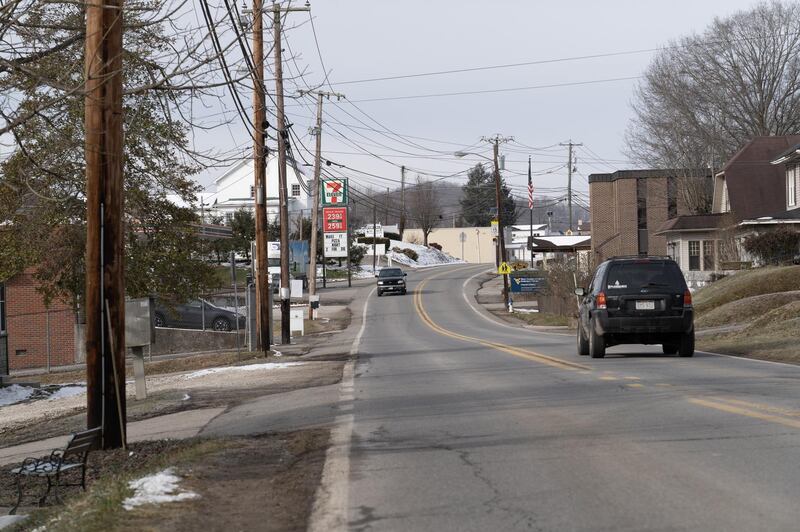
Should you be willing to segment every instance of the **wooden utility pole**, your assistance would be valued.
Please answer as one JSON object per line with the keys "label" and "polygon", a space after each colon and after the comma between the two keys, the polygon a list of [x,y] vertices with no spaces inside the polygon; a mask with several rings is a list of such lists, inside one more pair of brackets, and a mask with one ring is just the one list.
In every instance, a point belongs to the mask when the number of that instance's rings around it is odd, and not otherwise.
{"label": "wooden utility pole", "polygon": [[267,152],[265,144],[265,133],[267,128],[266,111],[266,89],[264,83],[263,16],[263,0],[253,0],[253,54],[254,78],[253,113],[254,147],[253,153],[255,201],[256,277],[256,320],[258,349],[266,356],[270,348],[272,331],[271,322],[271,310],[269,302],[270,281],[268,270],[268,248],[266,200],[267,196],[266,177],[266,162]]}
{"label": "wooden utility pole", "polygon": [[568,184],[567,188],[568,210],[569,227],[570,233],[573,229],[573,213],[572,200],[573,196],[572,191],[573,156],[573,147],[582,146],[582,143],[573,143],[571,140],[567,143],[561,143],[560,146],[568,146]]}
{"label": "wooden utility pole", "polygon": [[377,262],[376,247],[376,236],[377,214],[377,202],[373,199],[373,239],[372,237],[373,245],[373,275],[376,271]]}
{"label": "wooden utility pole", "polygon": [[399,230],[400,238],[402,241],[406,223],[405,189],[405,166],[401,166],[401,211],[400,215]]}
{"label": "wooden utility pole", "polygon": [[[498,265],[507,260],[505,244],[502,214],[501,178],[499,166],[499,144],[513,139],[511,137],[503,138],[496,134],[495,136],[484,140],[493,144],[493,155],[495,184],[496,202],[498,226],[498,244],[497,248],[498,252]],[[507,274],[503,274],[503,295],[505,307],[508,308],[509,298],[509,283]]]}
{"label": "wooden utility pole", "polygon": [[124,240],[122,66],[123,0],[101,0],[86,5],[85,100],[85,140],[87,225],[86,259],[85,335],[87,368],[87,428],[102,427],[102,447],[106,449],[126,447],[125,369]]}
{"label": "wooden utility pole", "polygon": [[311,302],[316,293],[316,272],[317,264],[316,253],[318,236],[320,200],[321,149],[321,145],[323,98],[335,97],[340,100],[344,98],[343,94],[333,92],[317,91],[305,91],[301,90],[299,94],[314,94],[317,98],[317,114],[314,132],[316,136],[316,143],[314,169],[314,175],[312,189],[311,225],[310,246],[309,300],[309,319],[316,319],[316,310],[312,307]]}
{"label": "wooden utility pole", "polygon": [[290,344],[290,298],[291,294],[289,272],[289,226],[287,180],[286,155],[286,142],[288,134],[284,112],[284,94],[282,72],[281,16],[283,12],[310,11],[310,7],[282,7],[277,3],[272,3],[274,38],[274,66],[276,82],[276,126],[278,145],[279,208],[281,257],[280,255],[281,281],[280,290],[281,312],[281,343]]}

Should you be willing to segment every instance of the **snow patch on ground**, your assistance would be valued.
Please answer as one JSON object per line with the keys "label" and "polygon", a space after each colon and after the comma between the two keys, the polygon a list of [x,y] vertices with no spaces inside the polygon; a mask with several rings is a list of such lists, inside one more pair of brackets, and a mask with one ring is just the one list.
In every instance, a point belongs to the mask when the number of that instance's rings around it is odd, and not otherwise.
{"label": "snow patch on ground", "polygon": [[538,309],[515,308],[514,311],[516,313],[539,313]]}
{"label": "snow patch on ground", "polygon": [[287,362],[283,363],[270,363],[235,366],[229,366],[210,368],[189,373],[184,376],[187,379],[192,379],[220,373],[246,371],[265,371],[281,369],[294,366],[304,365],[304,362]]}
{"label": "snow patch on ground", "polygon": [[[390,242],[390,251],[386,254],[395,262],[405,265],[415,267],[427,267],[448,264],[458,264],[464,262],[446,253],[433,248],[407,242],[392,240]],[[399,252],[393,251],[394,248],[405,249],[410,249],[416,252],[418,256],[417,261],[413,260],[404,254]]]}
{"label": "snow patch on ground", "polygon": [[134,495],[122,501],[124,510],[131,510],[139,506],[147,504],[160,504],[168,502],[173,502],[198,498],[199,494],[189,491],[183,491],[179,490],[178,485],[181,479],[174,472],[171,467],[158,473],[129,482],[129,487],[134,491]]}
{"label": "snow patch on ground", "polygon": [[34,392],[33,388],[21,386],[16,384],[9,386],[0,388],[0,407],[15,404],[29,399]]}
{"label": "snow patch on ground", "polygon": [[81,395],[86,393],[86,385],[68,385],[60,388],[49,396],[47,400],[53,400],[62,399],[75,396]]}

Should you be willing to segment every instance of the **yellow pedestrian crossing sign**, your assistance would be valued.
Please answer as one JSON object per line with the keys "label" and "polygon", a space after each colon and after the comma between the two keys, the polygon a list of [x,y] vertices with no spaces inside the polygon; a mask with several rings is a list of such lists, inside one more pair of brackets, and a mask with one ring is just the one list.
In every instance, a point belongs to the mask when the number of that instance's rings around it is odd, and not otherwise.
{"label": "yellow pedestrian crossing sign", "polygon": [[504,275],[508,275],[512,272],[512,268],[510,266],[507,262],[503,262],[499,265],[498,270],[498,274]]}

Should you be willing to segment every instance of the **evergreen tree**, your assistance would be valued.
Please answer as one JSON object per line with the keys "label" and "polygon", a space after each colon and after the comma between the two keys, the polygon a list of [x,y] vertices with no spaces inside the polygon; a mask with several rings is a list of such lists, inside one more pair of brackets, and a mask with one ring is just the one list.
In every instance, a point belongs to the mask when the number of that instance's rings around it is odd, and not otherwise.
{"label": "evergreen tree", "polygon": [[[496,211],[496,197],[494,174],[479,163],[467,173],[468,181],[462,188],[463,192],[463,197],[460,202],[462,209],[462,216],[466,223],[476,227],[484,227],[489,225]],[[513,224],[516,220],[516,204],[510,189],[501,175],[501,219],[504,226]]]}

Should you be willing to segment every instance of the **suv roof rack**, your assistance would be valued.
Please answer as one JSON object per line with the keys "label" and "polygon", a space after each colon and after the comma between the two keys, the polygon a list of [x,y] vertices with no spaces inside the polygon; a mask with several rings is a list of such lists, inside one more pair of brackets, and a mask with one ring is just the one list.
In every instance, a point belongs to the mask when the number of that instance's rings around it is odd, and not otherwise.
{"label": "suv roof rack", "polygon": [[652,255],[622,255],[618,256],[613,256],[606,260],[627,259],[661,259],[674,260],[673,257],[668,256]]}

